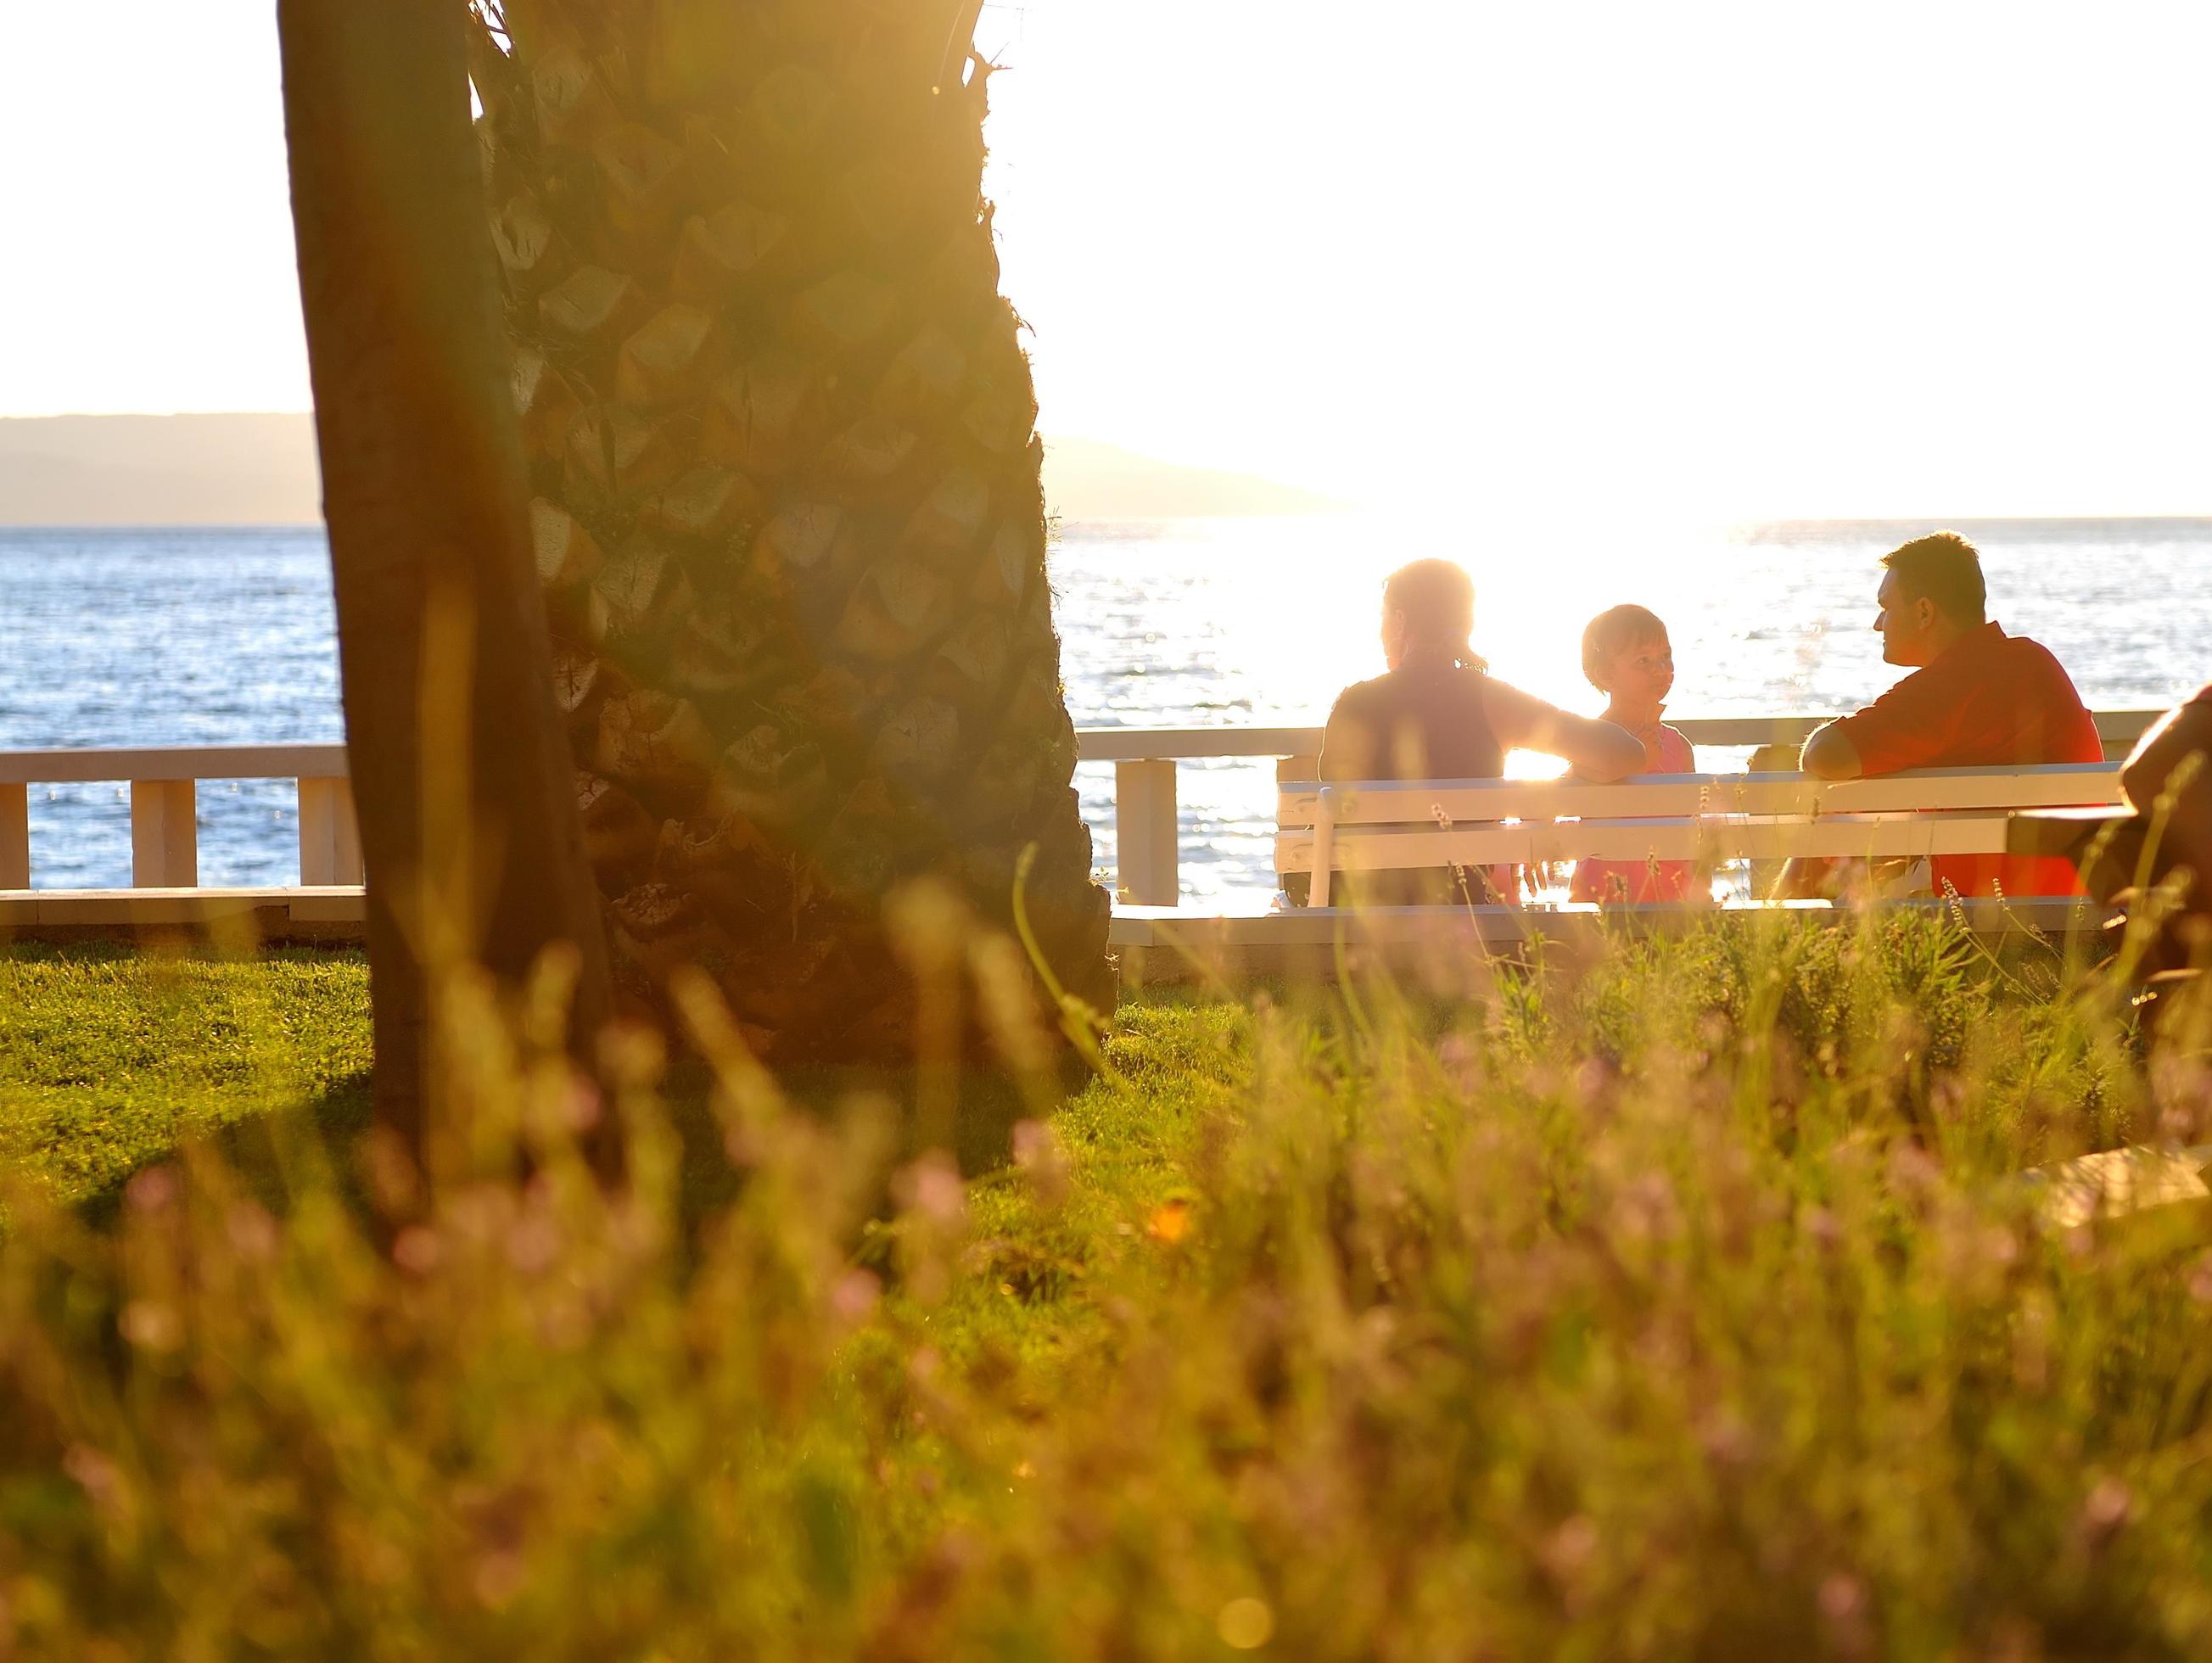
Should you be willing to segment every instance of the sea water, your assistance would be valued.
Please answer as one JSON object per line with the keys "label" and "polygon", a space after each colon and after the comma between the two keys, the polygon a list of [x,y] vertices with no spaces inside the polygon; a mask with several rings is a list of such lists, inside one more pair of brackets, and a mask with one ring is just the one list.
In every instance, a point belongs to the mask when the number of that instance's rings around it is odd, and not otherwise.
{"label": "sea water", "polygon": [[[1437,529],[1351,517],[1067,524],[1051,559],[1068,702],[1078,725],[1318,725],[1340,687],[1382,669],[1376,638],[1382,578],[1406,560],[1432,554],[1461,560],[1478,583],[1476,645],[1502,677],[1587,713],[1603,702],[1581,679],[1577,642],[1589,616],[1624,600],[1650,606],[1669,624],[1680,675],[1671,709],[1679,716],[1833,712],[1863,704],[1894,680],[1871,630],[1878,555],[1928,523],[1828,522],[1662,533]],[[334,740],[342,737],[326,543],[316,530],[0,531],[0,749]],[[2212,676],[2212,520],[1960,521],[1983,549],[1995,619],[2052,647],[2093,707],[2162,706]],[[1256,911],[1272,893],[1273,766],[1263,760],[1186,762],[1179,772],[1185,904]],[[200,795],[200,874],[210,885],[297,882],[295,788],[282,780],[204,782]],[[131,869],[127,792],[121,784],[32,786],[33,881],[41,888],[125,885]],[[1103,868],[1114,860],[1111,765],[1083,764],[1077,780]],[[1710,767],[1741,766],[1742,751],[1700,758]]]}

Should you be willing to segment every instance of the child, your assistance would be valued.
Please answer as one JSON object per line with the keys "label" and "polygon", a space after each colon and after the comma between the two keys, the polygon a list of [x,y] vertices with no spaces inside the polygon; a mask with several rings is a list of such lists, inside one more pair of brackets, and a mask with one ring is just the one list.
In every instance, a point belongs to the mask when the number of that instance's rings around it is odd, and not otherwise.
{"label": "child", "polygon": [[[1644,743],[1647,774],[1678,774],[1695,772],[1692,748],[1680,732],[1660,720],[1674,677],[1667,628],[1655,614],[1640,605],[1620,605],[1598,615],[1585,628],[1582,648],[1583,672],[1594,686],[1611,697],[1602,718],[1636,735]],[[1692,898],[1695,887],[1692,863],[1586,859],[1577,862],[1570,889],[1571,901],[1599,902],[1680,901]]]}

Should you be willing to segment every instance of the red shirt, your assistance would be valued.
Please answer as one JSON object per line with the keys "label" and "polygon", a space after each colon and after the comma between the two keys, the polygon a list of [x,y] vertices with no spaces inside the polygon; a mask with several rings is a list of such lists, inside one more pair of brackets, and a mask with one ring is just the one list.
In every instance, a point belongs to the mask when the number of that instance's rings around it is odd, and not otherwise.
{"label": "red shirt", "polygon": [[[1966,633],[1931,664],[1906,677],[1869,707],[1838,723],[1836,731],[1851,742],[1867,776],[1916,768],[2032,765],[2101,762],[2105,753],[2092,717],[2061,665],[2046,648],[2027,638],[2008,637],[1993,621]],[[1936,857],[1930,870],[1938,895],[1947,882],[1962,896],[1991,895],[2000,887],[2008,897],[2081,894],[2075,870],[2061,858],[1993,855]]]}

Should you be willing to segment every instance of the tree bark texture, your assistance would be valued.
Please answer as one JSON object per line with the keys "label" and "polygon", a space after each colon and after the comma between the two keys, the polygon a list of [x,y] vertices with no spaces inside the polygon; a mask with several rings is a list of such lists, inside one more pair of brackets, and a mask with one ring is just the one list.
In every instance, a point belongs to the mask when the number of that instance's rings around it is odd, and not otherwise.
{"label": "tree bark texture", "polygon": [[1034,391],[981,191],[988,70],[970,59],[975,0],[484,0],[474,59],[535,534],[588,847],[608,907],[616,978],[645,998],[679,964],[713,974],[751,1042],[777,1061],[901,1059],[916,1044],[917,990],[886,935],[885,898],[921,880],[962,895],[975,915],[1009,928],[1018,883],[1032,939],[1059,983],[1097,1005],[1111,1002],[1107,908],[1070,779],[1076,757],[1052,612]]}
{"label": "tree bark texture", "polygon": [[378,1117],[420,1148],[432,1086],[431,969],[471,957],[507,987],[519,986],[549,945],[568,943],[581,956],[573,1033],[587,1044],[607,1016],[609,983],[599,906],[583,844],[565,735],[553,688],[466,78],[464,14],[458,0],[279,0],[293,206],[336,599],[349,752],[368,876]]}

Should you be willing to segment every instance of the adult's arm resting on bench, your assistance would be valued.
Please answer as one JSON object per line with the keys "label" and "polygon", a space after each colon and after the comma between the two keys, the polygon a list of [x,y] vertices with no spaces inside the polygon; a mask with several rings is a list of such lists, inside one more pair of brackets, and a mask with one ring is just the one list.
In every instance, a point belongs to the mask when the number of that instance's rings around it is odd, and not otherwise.
{"label": "adult's arm resting on bench", "polygon": [[1801,753],[1800,766],[1802,772],[1822,780],[1835,780],[1857,779],[1863,774],[1863,762],[1856,747],[1847,735],[1840,731],[1841,722],[1828,722],[1808,736]]}
{"label": "adult's arm resting on bench", "polygon": [[[1838,720],[1826,724],[1809,735],[1799,756],[1802,773],[1829,781],[1862,778],[1864,768],[1857,750]],[[1779,874],[1766,887],[1771,898],[1798,900],[1832,898],[1840,891],[1845,868],[1832,859],[1793,858],[1785,862]]]}
{"label": "adult's arm resting on bench", "polygon": [[1525,750],[1565,758],[1582,780],[1607,784],[1639,772],[1645,763],[1644,742],[1624,728],[1605,720],[1578,717],[1508,684],[1493,681],[1485,689],[1485,708],[1498,742],[1505,750]]}

